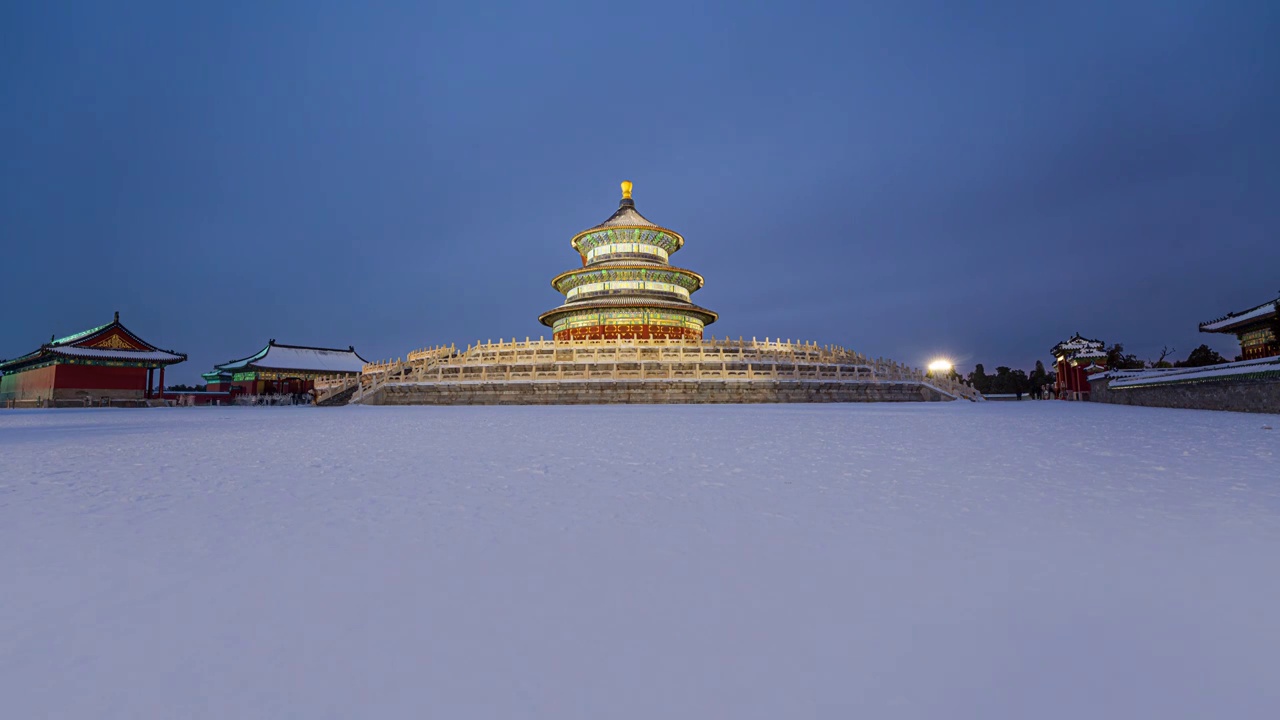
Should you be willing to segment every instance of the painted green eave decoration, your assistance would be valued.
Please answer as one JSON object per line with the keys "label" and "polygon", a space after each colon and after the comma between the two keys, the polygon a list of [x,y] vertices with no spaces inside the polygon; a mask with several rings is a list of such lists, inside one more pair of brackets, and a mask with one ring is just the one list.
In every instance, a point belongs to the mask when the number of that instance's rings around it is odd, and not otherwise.
{"label": "painted green eave decoration", "polygon": [[91,329],[80,332],[52,341],[50,345],[61,345],[70,343],[98,332],[108,327],[112,323],[108,323]]}

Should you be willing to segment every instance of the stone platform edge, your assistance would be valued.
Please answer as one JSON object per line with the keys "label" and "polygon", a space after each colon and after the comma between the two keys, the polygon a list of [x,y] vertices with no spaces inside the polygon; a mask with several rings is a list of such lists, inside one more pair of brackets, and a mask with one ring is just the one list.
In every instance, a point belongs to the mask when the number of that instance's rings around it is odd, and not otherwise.
{"label": "stone platform edge", "polygon": [[840,382],[799,380],[789,381],[647,379],[643,380],[537,380],[416,382],[386,383],[357,399],[356,403],[372,405],[563,405],[586,404],[743,404],[865,402],[946,402],[959,398],[927,383],[912,381]]}

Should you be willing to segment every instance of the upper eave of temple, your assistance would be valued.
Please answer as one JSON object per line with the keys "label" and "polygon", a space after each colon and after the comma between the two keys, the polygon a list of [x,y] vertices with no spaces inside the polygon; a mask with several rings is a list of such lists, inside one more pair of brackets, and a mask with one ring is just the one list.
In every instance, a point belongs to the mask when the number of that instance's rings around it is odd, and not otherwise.
{"label": "upper eave of temple", "polygon": [[14,359],[0,362],[0,370],[17,368],[55,360],[60,357],[102,360],[154,367],[182,362],[188,358],[185,354],[161,349],[142,339],[120,323],[117,312],[112,322],[60,338],[53,339],[36,350]]}
{"label": "upper eave of temple", "polygon": [[631,229],[652,230],[668,234],[677,240],[676,249],[681,248],[685,240],[679,233],[651,222],[636,210],[634,201],[631,197],[631,185],[630,181],[623,181],[623,197],[617,210],[605,221],[574,236],[570,243],[577,251],[579,239],[597,232],[615,229]]}
{"label": "upper eave of temple", "polygon": [[1280,300],[1273,300],[1250,309],[1229,314],[1221,318],[1200,324],[1198,329],[1202,332],[1234,332],[1238,329],[1270,320],[1280,319]]}

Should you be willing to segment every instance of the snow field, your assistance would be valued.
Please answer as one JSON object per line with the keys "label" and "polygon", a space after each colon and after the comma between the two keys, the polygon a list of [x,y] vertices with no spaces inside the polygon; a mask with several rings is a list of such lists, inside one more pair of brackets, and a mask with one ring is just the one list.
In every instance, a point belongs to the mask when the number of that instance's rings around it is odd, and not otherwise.
{"label": "snow field", "polygon": [[0,412],[0,691],[9,717],[169,718],[396,717],[700,718],[865,717],[895,718],[1274,717],[1280,661],[1280,417],[1048,402],[925,405],[233,408]]}

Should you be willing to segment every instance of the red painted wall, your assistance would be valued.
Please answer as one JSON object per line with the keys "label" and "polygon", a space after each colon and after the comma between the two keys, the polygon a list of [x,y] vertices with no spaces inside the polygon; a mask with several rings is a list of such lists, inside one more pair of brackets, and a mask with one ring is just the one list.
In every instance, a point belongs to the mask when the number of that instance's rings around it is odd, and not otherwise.
{"label": "red painted wall", "polygon": [[5,375],[0,383],[5,400],[24,400],[42,398],[46,399],[51,398],[54,384],[56,366],[49,366],[41,368]]}
{"label": "red painted wall", "polygon": [[147,372],[146,368],[87,366],[89,365],[57,365],[55,382],[58,389],[92,389],[145,391]]}

